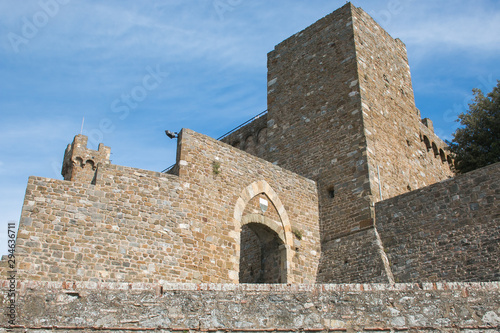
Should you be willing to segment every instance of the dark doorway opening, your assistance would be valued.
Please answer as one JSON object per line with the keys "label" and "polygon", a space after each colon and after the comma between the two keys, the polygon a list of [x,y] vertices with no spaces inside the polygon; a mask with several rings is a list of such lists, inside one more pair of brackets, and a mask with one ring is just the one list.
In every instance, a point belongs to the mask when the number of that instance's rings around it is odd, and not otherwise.
{"label": "dark doorway opening", "polygon": [[286,253],[284,244],[275,232],[265,225],[258,223],[249,223],[242,226],[241,234],[240,253],[240,262],[239,283],[286,283]]}

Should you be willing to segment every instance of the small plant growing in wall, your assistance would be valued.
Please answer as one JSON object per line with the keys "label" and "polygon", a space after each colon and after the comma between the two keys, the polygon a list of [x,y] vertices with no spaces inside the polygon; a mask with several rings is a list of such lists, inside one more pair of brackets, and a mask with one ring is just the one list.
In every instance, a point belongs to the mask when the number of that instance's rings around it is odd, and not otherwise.
{"label": "small plant growing in wall", "polygon": [[294,235],[298,240],[302,240],[303,234],[302,236],[302,232],[298,229],[296,228],[292,228],[292,232]]}
{"label": "small plant growing in wall", "polygon": [[220,174],[221,170],[220,169],[220,162],[216,161],[213,161],[212,166],[212,170],[214,175],[216,175]]}

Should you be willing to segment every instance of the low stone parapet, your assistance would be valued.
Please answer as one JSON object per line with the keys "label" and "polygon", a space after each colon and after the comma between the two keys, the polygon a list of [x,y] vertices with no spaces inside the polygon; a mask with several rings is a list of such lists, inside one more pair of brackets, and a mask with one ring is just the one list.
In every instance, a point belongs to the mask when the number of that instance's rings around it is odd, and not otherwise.
{"label": "low stone parapet", "polygon": [[[404,331],[433,332],[438,331],[497,332],[500,324],[500,282],[476,283],[455,283],[361,284],[282,285],[258,284],[200,284],[178,283],[174,284],[71,282],[46,282],[24,281],[16,283],[16,314],[14,331],[24,332],[73,331],[152,331],[169,332],[180,331],[243,332],[258,331],[303,332],[310,331],[325,332],[334,331],[359,332]],[[0,281],[0,299],[4,305],[10,281]],[[3,315],[0,320],[0,333],[10,326]]]}

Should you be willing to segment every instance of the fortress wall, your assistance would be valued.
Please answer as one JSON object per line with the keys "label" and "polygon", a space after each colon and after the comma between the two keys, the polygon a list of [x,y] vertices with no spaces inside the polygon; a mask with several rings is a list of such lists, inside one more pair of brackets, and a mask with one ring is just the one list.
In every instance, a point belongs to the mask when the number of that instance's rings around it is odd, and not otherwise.
{"label": "fortress wall", "polygon": [[[294,332],[316,331],[371,332],[497,332],[500,324],[500,286],[499,282],[483,283],[450,283],[398,284],[393,286],[380,284],[310,285],[235,285],[213,284],[133,284],[43,282],[22,282],[17,285],[18,298],[16,302],[17,317],[15,323],[20,326],[12,332],[94,331],[111,332],[139,331],[174,332],[210,331],[215,332],[263,332],[267,331]],[[8,287],[8,281],[0,281],[0,305]],[[0,332],[6,332],[7,318],[4,314],[0,318]]]}
{"label": "fortress wall", "polygon": [[[180,249],[190,252],[183,242],[180,225],[186,221],[185,213],[178,209],[180,182],[171,176],[158,174],[155,178],[147,177],[147,173],[135,169],[135,174],[144,176],[139,184],[135,178],[140,178],[132,173],[122,175],[111,185],[94,185],[36,177],[29,178],[16,244],[16,258],[20,279],[40,280],[113,281],[151,282],[164,278],[168,278],[177,281],[183,281]],[[116,167],[110,166],[108,170],[116,171]]]}
{"label": "fortress wall", "polygon": [[385,283],[389,282],[380,254],[376,236],[373,228],[369,228],[358,232],[348,234],[329,242],[323,246],[319,269],[317,279],[318,283],[331,283],[332,280],[336,283]]}
{"label": "fortress wall", "polygon": [[267,114],[264,114],[250,123],[244,126],[220,140],[234,147],[238,148],[258,157],[266,159],[267,149]]}
{"label": "fortress wall", "polygon": [[[270,188],[267,194],[269,202],[275,206],[262,214],[270,220],[275,220],[274,211],[285,212],[289,225],[283,226],[292,251],[290,260],[294,263],[289,269],[292,273],[290,282],[299,283],[314,283],[320,254],[317,190],[314,182],[233,147],[203,135],[184,129],[181,136],[181,146],[179,158],[179,172],[181,179],[189,179],[192,198],[186,199],[199,201],[198,213],[199,218],[207,217],[205,212],[213,212],[213,217],[208,217],[204,224],[212,225],[213,229],[212,233],[218,236],[224,234],[225,230],[220,230],[220,222],[239,224],[235,220],[235,208],[241,210],[242,222],[245,218],[245,206],[251,203],[251,199],[262,191],[257,183],[264,181]],[[239,243],[235,248],[233,239],[234,229],[229,234],[220,238],[223,243],[231,242],[224,265],[230,264],[229,270],[238,272],[236,264],[239,253]],[[292,234],[293,228],[301,232],[303,238],[296,245],[297,238]],[[219,164],[219,174],[214,174],[213,164]],[[201,202],[200,197],[211,198]]]}
{"label": "fortress wall", "polygon": [[[260,188],[256,184],[266,183],[271,205],[280,204],[257,216],[275,226],[282,221],[276,221],[277,211],[288,218],[287,233],[282,232],[290,244],[294,244],[292,227],[302,231],[304,236],[297,246],[287,246],[289,282],[302,283],[314,283],[319,259],[319,238],[316,187],[315,183],[220,142],[189,130],[183,130],[179,146],[179,176],[107,164],[99,164],[95,178],[95,185],[36,177],[29,178],[17,239],[16,253],[19,280],[72,281],[187,282],[238,282],[239,250],[239,227],[234,218],[238,206],[242,213],[246,210],[241,197],[250,185],[252,195],[259,195],[252,190]],[[220,174],[214,174],[214,161],[220,162]]]}
{"label": "fortress wall", "polygon": [[317,181],[318,187],[322,243],[325,244],[339,235],[369,227],[372,223],[370,208],[370,189],[360,96],[358,86],[356,53],[352,23],[352,4],[348,4],[277,45],[268,55],[268,155],[266,159],[296,173]]}
{"label": "fortress wall", "polygon": [[[415,106],[410,70],[405,45],[398,39],[394,39],[384,30],[362,9],[353,7],[353,22],[359,78],[359,86],[362,102],[363,125],[368,147],[368,159],[373,198],[374,201],[379,201],[379,181],[377,171],[377,165],[380,171],[382,194],[385,199],[423,187],[453,176],[448,159],[449,153],[444,142],[435,135],[429,120],[429,128],[423,125],[420,116],[420,112]],[[424,135],[430,143],[434,143],[435,149],[426,146]]]}
{"label": "fortress wall", "polygon": [[391,265],[396,281],[402,282],[425,281],[500,281],[500,177],[500,162],[418,190],[376,203],[376,224]]}
{"label": "fortress wall", "polygon": [[64,156],[61,175],[62,173],[64,180],[80,182],[81,183],[93,183],[96,170],[99,164],[109,164],[110,152],[110,148],[105,146],[101,143],[98,147],[98,151],[87,148],[88,137],[81,134],[75,136],[73,142],[67,146]]}
{"label": "fortress wall", "polygon": [[[244,144],[241,148],[313,180],[318,183],[322,253],[318,279],[323,282],[355,282],[384,281],[384,270],[376,245],[377,239],[373,229],[374,202],[414,190],[453,176],[449,154],[445,143],[435,135],[431,120],[420,118],[420,113],[415,104],[405,44],[398,39],[394,39],[360,8],[347,4],[279,44],[268,55],[268,96],[267,137],[263,151],[247,150]],[[226,137],[225,141],[234,144],[242,143],[262,126],[261,118]],[[359,269],[366,264],[366,270]]]}

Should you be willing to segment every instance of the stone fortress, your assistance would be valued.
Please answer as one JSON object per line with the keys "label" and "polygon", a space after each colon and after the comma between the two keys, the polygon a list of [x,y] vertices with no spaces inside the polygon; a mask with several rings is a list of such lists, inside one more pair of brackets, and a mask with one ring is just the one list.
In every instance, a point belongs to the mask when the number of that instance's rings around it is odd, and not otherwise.
{"label": "stone fortress", "polygon": [[[87,137],[78,134],[64,152],[63,180],[29,177],[16,243],[17,328],[18,332],[73,331],[263,331],[402,331],[497,332],[500,321],[500,184],[498,163],[455,178],[447,145],[434,134],[431,119],[422,119],[415,105],[405,44],[391,37],[366,12],[349,3],[279,44],[268,55],[268,112],[218,140],[184,128],[179,134],[176,164],[166,174],[110,164],[110,148],[100,144],[97,151],[87,148]],[[11,271],[6,257],[1,263],[0,303],[7,305]],[[0,333],[8,327],[7,316],[0,318]]]}

